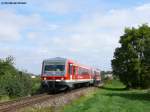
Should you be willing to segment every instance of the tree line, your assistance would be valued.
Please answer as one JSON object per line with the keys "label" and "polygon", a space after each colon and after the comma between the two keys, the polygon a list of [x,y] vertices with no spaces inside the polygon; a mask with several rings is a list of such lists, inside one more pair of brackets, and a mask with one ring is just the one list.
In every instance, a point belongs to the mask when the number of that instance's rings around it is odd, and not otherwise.
{"label": "tree line", "polygon": [[114,57],[112,61],[112,64],[113,74],[119,77],[122,82],[128,87],[126,88],[146,88],[150,87],[150,28],[147,24],[143,24],[137,28],[134,27],[130,28],[125,28],[124,34],[120,37],[120,42],[119,40],[120,46],[121,47],[116,48],[115,52],[114,53]]}

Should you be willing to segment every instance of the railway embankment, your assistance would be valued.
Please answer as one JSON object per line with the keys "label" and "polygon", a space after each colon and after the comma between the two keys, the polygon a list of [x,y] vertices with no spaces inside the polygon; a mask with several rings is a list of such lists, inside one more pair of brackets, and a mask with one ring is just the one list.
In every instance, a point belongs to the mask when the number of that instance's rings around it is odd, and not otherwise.
{"label": "railway embankment", "polygon": [[49,107],[51,110],[52,111],[57,111],[62,110],[62,106],[63,107],[67,104],[71,103],[72,101],[88,94],[95,91],[96,88],[94,87],[90,87],[86,88],[82,88],[73,90],[69,92],[63,92],[56,94],[45,94],[37,95],[29,97],[27,97],[12,101],[1,103],[0,104],[0,112],[28,112],[36,108],[37,109],[45,108]]}
{"label": "railway embankment", "polygon": [[64,106],[70,104],[74,101],[80,99],[82,97],[86,96],[95,92],[97,88],[93,87],[89,87],[87,88],[82,88],[78,89],[65,93],[57,94],[52,97],[54,98],[51,98],[41,103],[34,104],[33,106],[22,109],[17,112],[28,112],[45,111],[43,112],[47,111],[45,109],[49,110],[46,112],[58,112],[62,111]]}

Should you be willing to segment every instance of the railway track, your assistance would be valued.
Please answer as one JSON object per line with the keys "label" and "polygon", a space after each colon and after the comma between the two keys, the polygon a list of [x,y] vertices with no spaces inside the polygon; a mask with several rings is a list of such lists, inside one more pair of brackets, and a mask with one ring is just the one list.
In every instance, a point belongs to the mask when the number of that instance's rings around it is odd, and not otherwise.
{"label": "railway track", "polygon": [[56,98],[57,99],[58,97],[58,101],[61,96],[68,97],[68,95],[85,89],[88,87],[84,88],[81,88],[73,90],[69,92],[62,92],[58,94],[51,95],[47,94],[42,94],[29,97],[19,98],[21,99],[6,102],[0,103],[0,112],[15,112],[15,111],[25,107],[30,106],[37,104],[39,104],[48,100],[52,100]]}
{"label": "railway track", "polygon": [[38,103],[39,103],[46,100],[47,99],[51,98],[53,95],[43,94],[39,94],[41,95],[37,95],[29,97],[19,98],[21,99],[6,102],[0,103],[0,112],[8,112],[17,111],[15,110],[20,109],[24,107]]}

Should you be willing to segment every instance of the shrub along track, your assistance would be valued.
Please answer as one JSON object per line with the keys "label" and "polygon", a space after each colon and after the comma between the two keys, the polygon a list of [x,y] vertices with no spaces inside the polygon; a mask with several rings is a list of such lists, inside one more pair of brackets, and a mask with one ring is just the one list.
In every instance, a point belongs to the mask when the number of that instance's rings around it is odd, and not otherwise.
{"label": "shrub along track", "polygon": [[78,97],[82,96],[90,90],[95,88],[93,87],[85,87],[87,88],[82,88],[73,90],[69,92],[63,92],[56,94],[42,94],[29,97],[19,98],[21,99],[6,102],[0,103],[0,112],[13,112],[23,108],[36,105],[37,107],[37,105],[40,106],[38,105],[47,106],[55,106],[62,105],[66,104],[74,99],[78,98]]}

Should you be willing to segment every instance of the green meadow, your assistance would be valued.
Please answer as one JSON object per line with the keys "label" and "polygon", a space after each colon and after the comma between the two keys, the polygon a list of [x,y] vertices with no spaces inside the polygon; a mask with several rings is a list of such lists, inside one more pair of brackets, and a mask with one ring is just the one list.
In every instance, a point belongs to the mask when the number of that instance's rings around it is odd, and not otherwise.
{"label": "green meadow", "polygon": [[138,89],[126,90],[124,85],[118,81],[114,80],[113,81],[109,81],[105,84],[103,88],[99,88],[96,92],[85,97],[80,98],[68,105],[64,107],[64,112],[150,112],[150,94],[148,90],[142,90]]}

